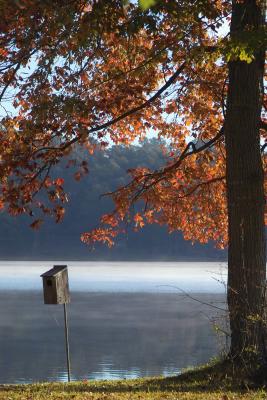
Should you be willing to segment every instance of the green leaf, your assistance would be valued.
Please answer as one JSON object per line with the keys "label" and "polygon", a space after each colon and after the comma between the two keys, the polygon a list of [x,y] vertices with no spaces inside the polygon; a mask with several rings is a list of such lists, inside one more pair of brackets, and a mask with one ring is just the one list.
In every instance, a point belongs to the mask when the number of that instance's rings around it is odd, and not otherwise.
{"label": "green leaf", "polygon": [[138,0],[139,7],[143,9],[144,10],[146,10],[151,7],[155,5],[157,0]]}
{"label": "green leaf", "polygon": [[239,60],[244,62],[251,63],[255,58],[255,54],[260,51],[266,48],[266,34],[264,30],[260,29],[253,32],[249,31],[245,31],[236,33],[233,38],[224,42],[223,47],[223,52],[226,58],[226,62]]}

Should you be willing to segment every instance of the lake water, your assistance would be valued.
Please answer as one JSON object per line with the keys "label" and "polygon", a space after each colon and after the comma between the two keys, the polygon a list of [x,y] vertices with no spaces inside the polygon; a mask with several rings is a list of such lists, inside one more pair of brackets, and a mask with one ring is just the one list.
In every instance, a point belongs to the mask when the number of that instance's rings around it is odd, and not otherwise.
{"label": "lake water", "polygon": [[[214,327],[218,325],[225,329],[225,313],[220,309],[225,309],[225,293],[226,267],[221,263],[127,262],[56,262],[56,264],[68,264],[71,295],[71,302],[68,306],[70,338],[71,374],[73,380],[110,379],[132,378],[143,376],[179,374],[183,368],[206,362],[227,346],[225,337],[216,333]],[[21,383],[43,381],[66,380],[66,370],[63,309],[63,305],[43,305],[43,299],[41,274],[53,266],[52,262],[0,262],[0,383]]]}

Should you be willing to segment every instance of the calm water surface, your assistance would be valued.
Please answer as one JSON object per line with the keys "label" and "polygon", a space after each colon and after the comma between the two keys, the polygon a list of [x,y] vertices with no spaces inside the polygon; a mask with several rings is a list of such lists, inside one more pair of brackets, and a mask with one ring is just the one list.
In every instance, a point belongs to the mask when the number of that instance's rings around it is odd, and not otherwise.
{"label": "calm water surface", "polygon": [[[157,375],[170,375],[179,373],[182,368],[199,364],[207,361],[225,346],[225,338],[214,333],[214,323],[225,325],[224,313],[219,308],[225,309],[225,289],[222,283],[225,279],[226,270],[224,264],[208,263],[160,263],[68,262],[71,294],[71,302],[69,306],[70,342],[72,379],[113,379]],[[41,274],[53,266],[53,262],[0,262],[0,383],[11,383],[56,380],[66,380],[63,309],[63,305],[43,305]]]}

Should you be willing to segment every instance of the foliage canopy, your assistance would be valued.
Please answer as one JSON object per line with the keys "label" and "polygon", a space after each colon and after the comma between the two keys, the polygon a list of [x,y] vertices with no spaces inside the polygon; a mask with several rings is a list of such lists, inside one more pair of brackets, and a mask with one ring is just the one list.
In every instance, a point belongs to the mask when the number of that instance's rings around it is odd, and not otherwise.
{"label": "foliage canopy", "polygon": [[[212,0],[140,1],[141,8],[136,2],[124,2],[120,0],[69,0],[68,3],[32,0],[1,0],[0,5],[0,97],[2,108],[0,139],[1,169],[1,206],[14,215],[27,213],[33,216],[32,228],[41,225],[43,214],[53,215],[58,223],[64,217],[64,204],[67,200],[62,177],[51,179],[51,169],[64,158],[67,166],[75,169],[74,176],[78,181],[88,170],[87,160],[75,157],[74,149],[80,145],[90,154],[98,150],[104,150],[110,143],[127,145],[152,133],[168,141],[168,147],[162,148],[166,155],[166,166],[156,172],[140,166],[130,170],[131,183],[111,194],[115,203],[114,213],[102,216],[101,227],[82,235],[82,240],[89,243],[100,241],[112,245],[115,236],[123,231],[123,225],[132,219],[137,229],[154,222],[168,225],[170,231],[182,230],[186,239],[207,242],[212,238],[220,246],[227,244],[227,217],[226,212],[224,122],[227,86],[227,62],[233,60],[252,61],[255,48],[263,45],[264,36],[263,31],[247,32],[230,40],[229,35],[222,36],[221,31],[229,19],[232,3],[227,0]],[[132,206],[137,200],[143,203],[143,212],[134,212]],[[46,190],[47,201],[39,194]]]}

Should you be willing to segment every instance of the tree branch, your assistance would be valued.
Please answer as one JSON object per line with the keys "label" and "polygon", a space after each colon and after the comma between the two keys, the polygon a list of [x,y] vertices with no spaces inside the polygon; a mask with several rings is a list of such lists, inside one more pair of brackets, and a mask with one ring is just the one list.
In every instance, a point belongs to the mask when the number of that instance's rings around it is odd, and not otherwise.
{"label": "tree branch", "polygon": [[[183,151],[178,159],[172,164],[164,168],[155,171],[151,173],[144,174],[141,178],[145,179],[140,183],[141,187],[135,191],[133,198],[131,200],[131,204],[134,204],[140,197],[145,192],[153,187],[160,182],[167,179],[174,170],[177,170],[183,161],[184,160],[191,155],[199,153],[209,148],[215,144],[219,139],[223,137],[224,133],[224,128],[223,126],[217,134],[217,135],[201,146],[197,148],[194,142],[189,142]],[[104,196],[112,196],[117,194],[129,188],[133,185],[137,183],[137,178],[134,178],[132,181],[123,187],[111,192],[104,193],[101,197]],[[202,182],[192,189],[192,193],[200,186],[225,179],[225,177],[219,177],[209,180],[211,181]],[[183,196],[185,197],[191,194],[191,192]],[[191,147],[193,149],[190,151]]]}
{"label": "tree branch", "polygon": [[[100,125],[98,125],[93,128],[89,129],[86,135],[87,137],[90,133],[94,133],[107,128],[128,117],[129,116],[134,114],[142,110],[147,107],[160,97],[163,92],[165,91],[173,84],[184,69],[186,65],[185,61],[168,80],[155,94],[143,103],[133,108],[105,123]],[[71,140],[60,147],[44,147],[35,151],[32,155],[35,155],[40,152],[48,150],[63,151],[74,144],[78,142],[85,134],[75,137]]]}
{"label": "tree branch", "polygon": [[31,56],[35,54],[38,50],[39,49],[35,49],[25,56],[22,56],[20,60],[15,64],[17,64],[13,71],[12,75],[11,76],[6,83],[3,88],[0,94],[0,101],[2,101],[5,93],[14,79],[24,60],[29,60]]}
{"label": "tree branch", "polygon": [[207,181],[201,182],[193,187],[193,188],[183,195],[182,196],[178,196],[175,198],[180,199],[181,199],[189,196],[195,192],[199,187],[211,184],[212,183],[221,181],[225,179],[225,176],[220,176],[211,179]]}
{"label": "tree branch", "polygon": [[[223,136],[224,132],[223,126],[215,137],[211,139],[203,145],[197,148],[196,147],[194,142],[189,142],[184,150],[181,154],[179,158],[172,164],[160,170],[155,171],[151,173],[144,175],[144,181],[141,189],[135,195],[132,200],[133,203],[146,191],[168,177],[173,171],[178,169],[183,161],[184,160],[191,155],[199,153],[209,148]],[[191,147],[193,150],[189,151]],[[129,186],[133,183],[131,182],[128,186]]]}

